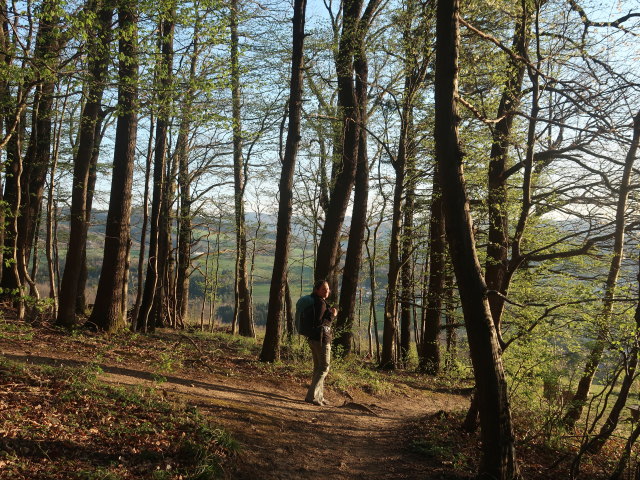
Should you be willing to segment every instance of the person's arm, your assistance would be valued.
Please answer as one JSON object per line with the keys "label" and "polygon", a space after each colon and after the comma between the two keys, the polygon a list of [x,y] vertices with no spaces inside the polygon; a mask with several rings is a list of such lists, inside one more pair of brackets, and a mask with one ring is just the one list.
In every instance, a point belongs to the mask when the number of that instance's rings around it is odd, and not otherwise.
{"label": "person's arm", "polygon": [[337,309],[333,307],[329,307],[325,300],[324,302],[323,300],[324,308],[324,313],[322,319],[322,325],[325,326],[330,326],[337,315]]}

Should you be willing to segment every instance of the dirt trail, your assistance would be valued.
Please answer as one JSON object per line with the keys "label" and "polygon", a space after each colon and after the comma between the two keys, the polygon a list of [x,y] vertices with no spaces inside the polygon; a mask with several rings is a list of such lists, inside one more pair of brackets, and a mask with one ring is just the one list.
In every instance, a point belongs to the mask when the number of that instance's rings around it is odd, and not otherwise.
{"label": "dirt trail", "polygon": [[[307,386],[289,378],[248,375],[227,376],[216,373],[209,374],[198,371],[182,371],[178,374],[165,375],[166,381],[158,383],[153,371],[142,365],[105,358],[101,363],[103,381],[119,384],[147,384],[161,389],[167,397],[188,402],[212,417],[243,444],[242,452],[230,476],[235,479],[259,480],[294,479],[380,479],[435,479],[440,477],[430,473],[428,462],[409,451],[405,427],[419,417],[442,410],[450,411],[466,401],[460,397],[408,388],[403,394],[387,398],[373,397],[361,392],[350,399],[328,389],[326,397],[333,404],[324,408],[302,402]],[[84,356],[82,351],[71,352],[49,344],[46,350],[0,341],[0,352],[14,360],[38,363],[61,363],[77,365],[93,361],[91,356]]]}

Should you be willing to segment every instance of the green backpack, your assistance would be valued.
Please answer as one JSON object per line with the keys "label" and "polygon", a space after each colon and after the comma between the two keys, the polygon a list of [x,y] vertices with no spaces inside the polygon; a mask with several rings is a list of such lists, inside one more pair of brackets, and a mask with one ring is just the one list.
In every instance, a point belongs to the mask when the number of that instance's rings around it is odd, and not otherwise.
{"label": "green backpack", "polygon": [[296,304],[295,321],[295,328],[300,335],[307,336],[311,335],[313,324],[313,315],[305,315],[305,311],[314,306],[315,300],[312,295],[306,295],[301,297],[298,300]]}

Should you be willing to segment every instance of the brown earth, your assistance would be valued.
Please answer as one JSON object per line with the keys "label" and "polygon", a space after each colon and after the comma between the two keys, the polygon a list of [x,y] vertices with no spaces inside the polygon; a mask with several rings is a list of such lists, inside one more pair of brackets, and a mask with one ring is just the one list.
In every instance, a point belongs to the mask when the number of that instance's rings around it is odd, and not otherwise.
{"label": "brown earth", "polygon": [[[251,480],[300,479],[436,479],[467,478],[451,473],[451,466],[416,453],[411,449],[416,424],[427,415],[464,409],[469,399],[461,396],[430,391],[423,387],[403,385],[387,395],[371,395],[358,388],[340,392],[329,387],[325,396],[332,404],[326,407],[313,406],[303,401],[307,386],[306,380],[281,369],[262,366],[247,356],[219,351],[212,352],[186,335],[167,332],[153,339],[143,336],[124,346],[114,347],[107,337],[96,335],[88,341],[86,336],[70,337],[50,328],[42,328],[28,339],[0,337],[0,353],[15,361],[35,363],[81,365],[87,363],[98,364],[102,370],[101,379],[109,383],[127,385],[147,385],[161,390],[166,397],[192,405],[229,431],[242,443],[242,451],[227,468],[230,478]],[[171,358],[168,354],[180,351],[185,361],[158,379],[158,363]]]}

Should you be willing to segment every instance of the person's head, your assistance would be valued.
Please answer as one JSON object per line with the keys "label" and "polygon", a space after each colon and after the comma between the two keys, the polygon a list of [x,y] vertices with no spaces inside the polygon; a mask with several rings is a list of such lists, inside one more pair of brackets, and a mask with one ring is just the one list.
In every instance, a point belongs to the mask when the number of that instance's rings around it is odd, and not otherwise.
{"label": "person's head", "polygon": [[328,298],[328,297],[330,293],[330,289],[327,281],[325,280],[319,280],[314,283],[313,292],[316,295],[324,299]]}

